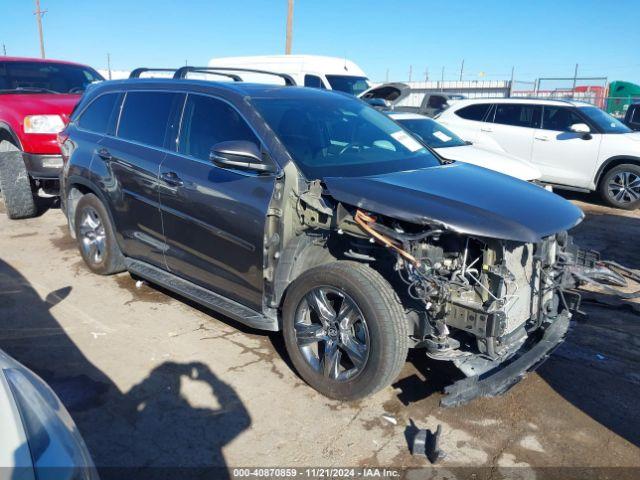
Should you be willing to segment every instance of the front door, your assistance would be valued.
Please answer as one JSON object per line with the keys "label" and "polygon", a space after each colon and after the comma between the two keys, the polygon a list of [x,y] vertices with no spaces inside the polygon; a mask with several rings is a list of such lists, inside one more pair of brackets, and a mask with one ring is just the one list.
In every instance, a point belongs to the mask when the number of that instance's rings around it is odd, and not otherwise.
{"label": "front door", "polygon": [[561,106],[544,106],[543,118],[541,127],[534,132],[532,160],[542,172],[541,180],[548,182],[582,188],[590,188],[594,176],[602,135],[598,133],[585,134],[570,132],[569,127],[574,124],[586,122],[573,108]]}
{"label": "front door", "polygon": [[210,148],[221,141],[244,140],[261,144],[253,131],[234,107],[221,99],[199,94],[189,94],[185,103],[176,153],[168,153],[160,168],[160,199],[164,229],[168,248],[165,254],[168,267],[174,273],[204,287],[215,291],[257,310],[262,309],[264,228],[268,207],[274,186],[274,177],[230,170],[216,166],[209,160]]}

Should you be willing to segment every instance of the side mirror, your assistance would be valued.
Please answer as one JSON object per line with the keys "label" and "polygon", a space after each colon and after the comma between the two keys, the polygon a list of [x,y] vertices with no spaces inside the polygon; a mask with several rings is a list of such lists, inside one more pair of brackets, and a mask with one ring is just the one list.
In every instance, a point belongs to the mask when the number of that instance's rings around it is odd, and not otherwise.
{"label": "side mirror", "polygon": [[210,160],[216,165],[223,168],[252,171],[260,173],[272,173],[276,170],[272,164],[265,163],[259,148],[255,143],[248,141],[229,141],[221,142],[213,146],[210,153]]}
{"label": "side mirror", "polygon": [[365,99],[366,103],[367,103],[372,107],[376,109],[385,110],[390,109],[392,103],[387,100],[380,98],[367,98],[369,99]]}
{"label": "side mirror", "polygon": [[587,124],[583,123],[575,123],[577,124],[572,124],[569,128],[570,131],[576,133],[583,134],[587,134],[591,133],[591,129],[590,128]]}

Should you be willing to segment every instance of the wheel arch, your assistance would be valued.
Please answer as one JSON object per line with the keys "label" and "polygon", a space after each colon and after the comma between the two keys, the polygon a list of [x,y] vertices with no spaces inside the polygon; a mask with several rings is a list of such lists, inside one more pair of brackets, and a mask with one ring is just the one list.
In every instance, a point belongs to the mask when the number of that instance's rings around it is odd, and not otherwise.
{"label": "wheel arch", "polygon": [[103,204],[108,214],[111,225],[115,227],[114,219],[109,204],[106,197],[97,185],[84,177],[77,176],[73,176],[66,180],[67,186],[65,189],[64,210],[68,220],[70,231],[70,235],[75,239],[75,211],[78,202],[82,196],[91,193],[97,196]]}
{"label": "wheel arch", "polygon": [[10,125],[4,121],[0,121],[0,141],[5,140],[10,142],[14,144],[18,148],[22,151],[23,149],[22,144],[18,136]]}
{"label": "wheel arch", "polygon": [[634,164],[640,166],[640,157],[636,156],[626,155],[621,155],[608,158],[599,168],[596,174],[595,179],[595,185],[598,189],[601,180],[604,175],[610,170],[615,167],[622,164]]}

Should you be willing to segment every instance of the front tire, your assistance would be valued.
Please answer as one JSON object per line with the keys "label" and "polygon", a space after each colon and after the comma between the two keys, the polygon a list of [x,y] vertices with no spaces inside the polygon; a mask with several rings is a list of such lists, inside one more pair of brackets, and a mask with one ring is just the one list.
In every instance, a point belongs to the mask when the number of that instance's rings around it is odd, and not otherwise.
{"label": "front tire", "polygon": [[604,201],[613,207],[628,210],[633,210],[640,207],[640,166],[633,164],[621,164],[611,169],[602,177],[599,187],[599,192]]}
{"label": "front tire", "polygon": [[408,326],[401,303],[389,283],[376,271],[364,264],[346,261],[339,261],[312,268],[298,277],[289,288],[283,307],[283,331],[286,347],[293,364],[300,375],[308,384],[327,397],[345,401],[359,399],[370,395],[391,384],[400,372],[406,360],[408,348]]}
{"label": "front tire", "polygon": [[107,275],[120,272],[125,270],[124,258],[117,244],[107,210],[97,196],[93,194],[86,194],[81,197],[77,204],[75,212],[74,227],[79,249],[84,261],[91,271],[98,274]]}
{"label": "front tire", "polygon": [[0,193],[4,201],[7,215],[10,219],[20,219],[34,217],[37,213],[37,207],[34,196],[30,178],[23,160],[21,151],[11,143],[3,140],[0,144]]}

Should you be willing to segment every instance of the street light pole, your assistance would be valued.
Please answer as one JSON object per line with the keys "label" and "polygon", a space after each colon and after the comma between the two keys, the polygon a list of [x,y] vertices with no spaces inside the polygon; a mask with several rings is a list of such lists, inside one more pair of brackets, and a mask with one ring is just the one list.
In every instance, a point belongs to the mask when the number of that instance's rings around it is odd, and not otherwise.
{"label": "street light pole", "polygon": [[39,34],[40,48],[41,56],[44,60],[45,54],[43,34],[42,21],[42,16],[47,12],[40,9],[40,0],[35,0],[36,6],[36,11],[33,13],[36,15]]}
{"label": "street light pole", "polygon": [[294,10],[294,0],[288,0],[288,11],[286,29],[286,40],[285,55],[291,55],[292,43],[293,18]]}

